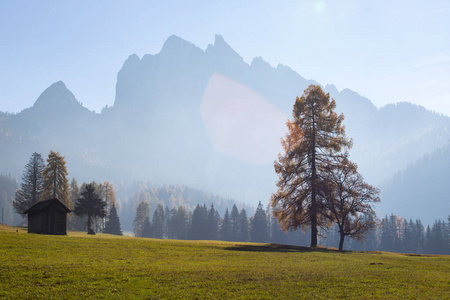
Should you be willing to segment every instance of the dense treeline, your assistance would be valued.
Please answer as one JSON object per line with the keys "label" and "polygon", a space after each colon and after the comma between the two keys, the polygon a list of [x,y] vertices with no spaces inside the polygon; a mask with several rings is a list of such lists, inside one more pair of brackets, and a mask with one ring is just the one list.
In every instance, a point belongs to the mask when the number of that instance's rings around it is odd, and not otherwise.
{"label": "dense treeline", "polygon": [[139,204],[134,222],[134,231],[137,236],[153,238],[183,239],[200,240],[216,240],[246,242],[278,243],[307,246],[309,232],[296,231],[288,233],[282,232],[275,218],[264,209],[260,202],[253,216],[249,216],[245,208],[238,209],[235,203],[230,210],[226,208],[223,219],[212,203],[209,208],[205,204],[197,205],[193,211],[188,210],[182,206],[170,208],[158,204],[151,217],[148,203],[143,201]]}
{"label": "dense treeline", "polygon": [[[175,239],[214,239],[228,241],[249,241],[308,246],[310,233],[307,229],[304,233],[300,230],[283,232],[269,208],[264,209],[260,204],[254,214],[250,208],[240,208],[235,204],[228,208],[226,200],[200,191],[180,186],[166,186],[135,193],[132,199],[136,201],[142,195],[146,195],[146,199],[152,199],[147,215],[148,221],[145,236],[152,237]],[[384,251],[426,254],[450,254],[450,217],[447,221],[437,220],[430,226],[425,225],[419,220],[406,220],[395,215],[390,215],[382,219],[377,228],[369,232],[365,242],[350,239],[345,241],[345,249],[367,251],[379,250]],[[136,208],[132,209],[130,202],[116,201],[112,186],[108,183],[98,184],[97,190],[101,196],[108,204],[107,217],[95,220],[94,227],[97,232],[104,230],[110,217],[110,211],[113,210],[114,226],[120,229],[120,222],[132,224],[136,214]],[[23,221],[21,215],[14,213],[13,203],[15,191],[20,187],[16,179],[6,175],[0,175],[0,209],[3,209],[3,224],[16,225]],[[319,245],[338,248],[339,240],[339,235],[337,227],[332,227],[326,232],[322,230]],[[69,229],[84,230],[87,219],[73,216],[69,220]],[[73,179],[70,183],[70,199],[75,202],[79,195],[79,190],[84,184],[80,186]],[[182,205],[163,205],[154,201],[178,198]],[[197,205],[192,209],[190,205],[195,202],[196,198],[208,201],[209,205]],[[220,199],[219,206],[213,201]]]}
{"label": "dense treeline", "polygon": [[[100,212],[89,212],[89,208],[84,212],[78,208],[78,215],[69,215],[68,228],[74,230],[84,230],[87,224],[96,232],[105,232],[122,235],[121,218],[129,229],[133,228],[137,236],[158,238],[181,239],[200,239],[250,242],[266,242],[307,246],[309,232],[296,231],[283,232],[270,207],[264,210],[260,202],[253,216],[249,216],[245,207],[236,205],[234,201],[183,186],[143,187],[133,194],[131,200],[116,201],[115,190],[109,182],[98,184],[94,182],[79,186],[75,179],[67,184],[64,158],[57,153],[51,152],[47,161],[48,165],[36,168],[35,157],[40,155],[35,152],[25,168],[21,185],[11,176],[0,175],[0,204],[2,223],[16,225],[22,221],[21,215],[13,213],[23,211],[14,206],[19,191],[25,200],[31,199],[35,188],[38,195],[46,191],[41,184],[34,184],[36,177],[48,169],[61,169],[62,179],[56,183],[51,180],[56,176],[43,176],[43,181],[49,185],[48,191],[62,191],[61,193],[48,196],[61,198],[71,208],[79,206],[83,191],[91,187],[97,201],[102,208]],[[364,243],[357,240],[348,240],[345,249],[356,250],[377,250],[397,252],[440,254],[450,254],[450,215],[447,221],[436,220],[432,226],[424,226],[420,220],[405,220],[395,215],[383,218],[376,228],[370,231]],[[328,247],[336,247],[339,243],[339,229],[335,226],[328,229],[321,229],[319,244]],[[49,168],[53,161],[60,166]],[[196,203],[209,203],[201,205]]]}
{"label": "dense treeline", "polygon": [[[447,221],[440,220],[436,220],[432,226],[424,226],[420,219],[414,221],[410,219],[409,221],[392,214],[389,216],[385,216],[374,230],[370,231],[369,235],[364,243],[353,240],[348,241],[346,248],[351,250],[370,251],[378,250],[382,251],[408,253],[429,254],[450,254],[450,215]],[[322,241],[323,246],[334,247],[338,242],[339,236],[335,228],[331,228]]]}
{"label": "dense treeline", "polygon": [[[213,240],[272,243],[307,246],[309,242],[310,230],[303,231],[299,230],[286,232],[282,231],[276,219],[272,215],[270,208],[264,209],[260,202],[253,216],[249,216],[243,207],[240,211],[235,204],[230,211],[228,207],[222,217],[212,204],[209,208],[205,205],[197,205],[192,212],[181,206],[170,209],[158,204],[151,217],[148,203],[141,202],[134,221],[136,235],[142,237],[176,239]],[[436,220],[432,226],[424,226],[420,220],[405,220],[394,215],[384,218],[374,230],[370,231],[364,242],[353,239],[346,241],[346,249],[364,251],[382,251],[427,254],[450,254],[450,215],[447,222]],[[340,236],[336,225],[326,230],[321,230],[319,244],[323,246],[337,248]]]}
{"label": "dense treeline", "polygon": [[209,207],[213,203],[216,210],[223,216],[227,207],[232,207],[235,203],[240,207],[244,207],[249,210],[249,207],[238,203],[231,199],[225,198],[200,190],[180,185],[171,185],[157,186],[143,182],[139,182],[127,187],[123,186],[118,188],[117,195],[121,200],[118,206],[118,213],[122,224],[122,228],[126,231],[133,231],[133,223],[138,205],[143,201],[149,204],[150,209],[149,213],[151,217],[159,204],[170,208],[183,206],[188,211],[193,211],[198,204],[205,204]]}

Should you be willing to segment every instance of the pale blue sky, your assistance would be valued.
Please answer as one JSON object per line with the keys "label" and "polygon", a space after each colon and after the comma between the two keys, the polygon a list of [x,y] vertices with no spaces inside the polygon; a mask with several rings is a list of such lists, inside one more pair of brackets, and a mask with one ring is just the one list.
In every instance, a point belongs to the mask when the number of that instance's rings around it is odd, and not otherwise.
{"label": "pale blue sky", "polygon": [[273,66],[281,63],[289,66],[307,79],[313,79],[324,85],[332,82],[339,90],[349,88],[372,100],[377,106],[400,101],[408,101],[450,115],[450,1],[420,1],[416,0],[402,1],[367,0],[355,1],[201,1],[17,1],[1,0],[0,8],[0,111],[17,112],[32,105],[43,90],[58,80],[63,80],[67,86],[86,107],[98,112],[106,105],[112,105],[114,101],[116,76],[126,58],[133,53],[140,55],[158,53],[166,39],[174,33],[204,49],[214,41],[214,35],[219,34],[249,63],[259,55]]}

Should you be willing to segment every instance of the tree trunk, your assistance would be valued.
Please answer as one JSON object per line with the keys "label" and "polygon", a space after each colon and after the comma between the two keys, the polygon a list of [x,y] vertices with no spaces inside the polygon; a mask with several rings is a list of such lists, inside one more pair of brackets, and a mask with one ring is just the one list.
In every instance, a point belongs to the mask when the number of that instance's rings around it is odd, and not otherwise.
{"label": "tree trunk", "polygon": [[317,225],[311,227],[311,243],[310,247],[317,247],[317,236],[318,234]]}
{"label": "tree trunk", "polygon": [[311,243],[310,247],[317,247],[317,237],[318,233],[317,226],[317,218],[315,200],[315,191],[313,191],[312,194],[312,200],[310,213],[311,229]]}
{"label": "tree trunk", "polygon": [[339,251],[343,251],[344,240],[345,236],[343,233],[340,233],[340,238],[339,247]]}
{"label": "tree trunk", "polygon": [[311,195],[310,217],[311,227],[311,247],[317,247],[317,237],[318,233],[317,226],[317,216],[316,193],[316,181],[317,177],[316,162],[316,137],[315,120],[315,116],[313,113],[313,120],[312,124],[313,124],[312,147],[312,156],[311,163],[312,175],[311,190],[312,188]]}
{"label": "tree trunk", "polygon": [[87,230],[88,228],[88,233],[92,231],[91,226],[92,226],[91,222],[91,218],[90,214],[88,214],[87,227],[88,227]]}

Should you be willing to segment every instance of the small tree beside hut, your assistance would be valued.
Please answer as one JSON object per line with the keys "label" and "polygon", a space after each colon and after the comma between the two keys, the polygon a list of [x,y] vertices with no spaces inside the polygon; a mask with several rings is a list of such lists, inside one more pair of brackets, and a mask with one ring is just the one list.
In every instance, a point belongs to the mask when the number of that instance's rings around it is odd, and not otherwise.
{"label": "small tree beside hut", "polygon": [[94,217],[99,217],[104,218],[106,215],[106,202],[97,194],[94,182],[82,186],[81,192],[74,209],[74,213],[80,217],[87,216],[87,221],[86,226],[89,234],[96,234],[92,228],[92,222]]}

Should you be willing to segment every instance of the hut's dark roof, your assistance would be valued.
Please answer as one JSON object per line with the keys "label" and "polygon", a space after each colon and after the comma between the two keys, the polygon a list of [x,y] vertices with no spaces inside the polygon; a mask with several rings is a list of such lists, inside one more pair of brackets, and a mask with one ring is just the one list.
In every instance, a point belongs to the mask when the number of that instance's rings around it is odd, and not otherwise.
{"label": "hut's dark roof", "polygon": [[49,206],[51,204],[55,202],[64,210],[68,213],[72,212],[71,211],[68,207],[56,198],[51,199],[45,200],[37,203],[25,211],[24,210],[23,214],[27,214],[28,213],[42,210]]}

